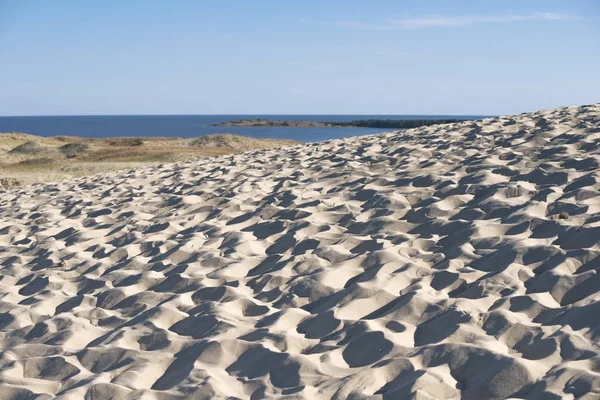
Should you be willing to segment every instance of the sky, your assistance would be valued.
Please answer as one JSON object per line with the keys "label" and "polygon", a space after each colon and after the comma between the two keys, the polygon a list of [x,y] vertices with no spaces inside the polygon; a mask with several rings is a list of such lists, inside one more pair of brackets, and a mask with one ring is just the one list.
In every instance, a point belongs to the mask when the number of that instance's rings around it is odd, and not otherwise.
{"label": "sky", "polygon": [[196,1],[188,0],[160,1],[0,0],[0,115],[225,114],[379,114],[496,115],[520,113],[561,106],[600,103],[600,2],[579,0],[427,1],[304,0],[300,1]]}

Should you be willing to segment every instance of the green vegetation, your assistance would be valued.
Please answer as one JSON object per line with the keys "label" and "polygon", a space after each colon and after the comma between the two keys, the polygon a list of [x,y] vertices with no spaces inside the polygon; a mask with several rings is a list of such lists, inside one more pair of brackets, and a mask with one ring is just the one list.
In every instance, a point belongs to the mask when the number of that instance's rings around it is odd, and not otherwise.
{"label": "green vegetation", "polygon": [[205,136],[193,139],[140,137],[141,138],[109,138],[97,139],[60,136],[47,138],[18,133],[0,134],[0,191],[24,184],[56,180],[76,176],[86,175],[119,169],[134,168],[138,166],[227,154],[240,151],[269,148],[298,143],[286,140],[254,139],[225,134]]}

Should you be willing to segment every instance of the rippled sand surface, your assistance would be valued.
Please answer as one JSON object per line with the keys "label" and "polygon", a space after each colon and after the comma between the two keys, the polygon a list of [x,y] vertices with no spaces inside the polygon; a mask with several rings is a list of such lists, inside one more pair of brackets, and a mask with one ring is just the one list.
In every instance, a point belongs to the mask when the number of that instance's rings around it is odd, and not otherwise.
{"label": "rippled sand surface", "polygon": [[517,398],[546,399],[594,399],[600,397],[600,196],[600,105],[590,105],[310,144],[109,173],[0,192],[0,399],[209,399],[213,398],[380,399],[488,399]]}

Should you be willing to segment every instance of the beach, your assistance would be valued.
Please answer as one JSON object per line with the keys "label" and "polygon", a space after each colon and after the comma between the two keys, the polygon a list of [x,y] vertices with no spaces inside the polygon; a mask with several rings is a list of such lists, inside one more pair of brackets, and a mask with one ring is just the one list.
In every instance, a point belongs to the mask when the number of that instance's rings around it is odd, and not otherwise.
{"label": "beach", "polygon": [[600,103],[304,144],[299,144],[127,169],[0,190],[0,399],[251,399],[274,398],[299,399],[591,399],[600,397],[599,319],[600,303],[600,196]]}

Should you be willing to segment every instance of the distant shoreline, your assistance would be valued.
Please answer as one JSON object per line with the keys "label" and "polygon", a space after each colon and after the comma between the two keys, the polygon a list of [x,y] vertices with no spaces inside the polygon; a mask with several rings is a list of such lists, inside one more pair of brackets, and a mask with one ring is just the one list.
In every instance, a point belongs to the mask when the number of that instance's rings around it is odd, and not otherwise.
{"label": "distant shoreline", "polygon": [[377,128],[406,129],[439,124],[453,123],[473,120],[471,119],[459,119],[455,118],[449,119],[430,119],[408,120],[376,119],[356,120],[347,122],[325,121],[327,122],[283,120],[272,120],[260,118],[254,119],[238,119],[221,123],[211,124],[208,126],[219,127],[278,127],[301,128]]}
{"label": "distant shoreline", "polygon": [[[273,138],[297,140],[304,142],[311,142],[335,139],[348,136],[386,132],[412,127],[405,123],[400,126],[387,124],[379,128],[363,127],[352,129],[343,129],[351,126],[344,126],[343,122],[378,120],[406,121],[421,120],[479,120],[489,116],[469,115],[346,115],[342,116],[330,115],[285,115],[212,115],[168,116],[164,115],[144,116],[89,116],[67,117],[58,116],[50,117],[0,117],[0,132],[22,132],[46,137],[59,136],[75,136],[89,138],[130,137],[169,137],[192,138],[210,134],[226,133],[255,138]],[[269,126],[266,122],[259,126],[215,126],[223,123],[240,120],[253,120],[256,119],[267,119],[273,121],[310,121],[314,124],[296,124],[297,129],[289,129],[283,123],[279,126]],[[320,127],[327,121],[339,122],[336,126]]]}

